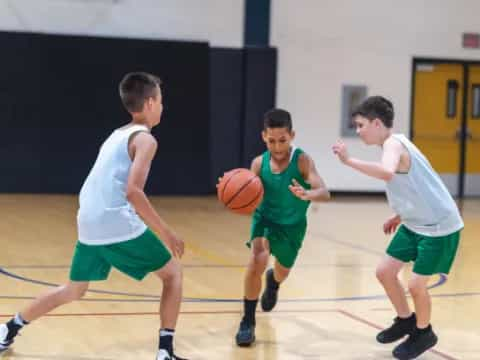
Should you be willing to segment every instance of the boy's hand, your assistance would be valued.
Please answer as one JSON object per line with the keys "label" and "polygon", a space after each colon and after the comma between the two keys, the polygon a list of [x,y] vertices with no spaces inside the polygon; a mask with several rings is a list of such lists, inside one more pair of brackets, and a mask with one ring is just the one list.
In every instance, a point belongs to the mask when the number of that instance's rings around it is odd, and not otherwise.
{"label": "boy's hand", "polygon": [[397,215],[395,215],[391,217],[384,223],[383,228],[383,230],[385,234],[390,234],[394,232],[399,224],[401,223],[401,220],[399,216]]}
{"label": "boy's hand", "polygon": [[217,180],[216,188],[218,188],[219,185],[223,178],[228,174],[234,170],[229,170],[231,171],[224,172],[223,175],[218,177]]}
{"label": "boy's hand", "polygon": [[174,257],[180,258],[183,256],[184,252],[184,243],[183,239],[173,232],[171,232],[165,240],[167,245],[170,249],[171,250]]}
{"label": "boy's hand", "polygon": [[292,185],[288,185],[290,190],[294,195],[302,200],[307,201],[311,199],[308,196],[308,190],[307,190],[300,185],[295,179],[292,179]]}
{"label": "boy's hand", "polygon": [[342,163],[346,163],[348,161],[349,157],[346,144],[342,141],[341,140],[337,140],[337,141],[332,147],[332,149],[335,155],[337,155],[340,160]]}

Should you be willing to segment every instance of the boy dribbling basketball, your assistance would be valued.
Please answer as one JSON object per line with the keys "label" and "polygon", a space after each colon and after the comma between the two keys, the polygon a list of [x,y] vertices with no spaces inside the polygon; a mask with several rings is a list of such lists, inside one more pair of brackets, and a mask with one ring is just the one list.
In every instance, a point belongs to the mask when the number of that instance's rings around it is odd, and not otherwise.
{"label": "boy dribbling basketball", "polygon": [[263,311],[271,311],[276,304],[280,285],[290,273],[302,244],[306,232],[307,222],[306,213],[311,201],[327,201],[330,196],[322,178],[318,175],[314,162],[306,153],[292,144],[295,134],[293,130],[290,113],[281,109],[273,109],[264,114],[264,129],[261,136],[267,147],[267,151],[253,160],[251,170],[260,177],[264,188],[264,196],[262,202],[253,214],[250,239],[247,245],[253,249],[244,281],[244,314],[235,338],[238,346],[248,346],[255,341],[255,312],[262,284],[261,277],[267,267],[270,253],[275,257],[274,267],[266,272],[266,286],[260,302]]}

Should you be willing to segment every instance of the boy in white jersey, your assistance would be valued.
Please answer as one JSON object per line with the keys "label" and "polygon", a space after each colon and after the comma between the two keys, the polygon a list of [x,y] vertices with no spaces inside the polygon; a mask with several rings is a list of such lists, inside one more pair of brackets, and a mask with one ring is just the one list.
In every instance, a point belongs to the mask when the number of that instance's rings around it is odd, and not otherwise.
{"label": "boy in white jersey", "polygon": [[137,280],[143,279],[151,271],[163,281],[163,288],[160,307],[161,325],[157,360],[181,359],[173,353],[173,336],[179,312],[182,294],[182,270],[178,259],[184,253],[184,242],[159,216],[144,193],[144,189],[151,163],[157,148],[157,142],[149,131],[159,123],[163,109],[159,78],[150,74],[137,72],[127,74],[120,83],[119,90],[123,105],[133,118],[130,123],[114,131],[102,145],[95,163],[82,187],[80,194],[80,206],[77,218],[79,239],[76,246],[70,273],[70,281],[65,285],[58,287],[39,297],[5,324],[0,325],[0,352],[6,350],[13,342],[15,337],[23,326],[62,305],[81,298],[87,290],[90,281],[106,280],[112,266]]}
{"label": "boy in white jersey", "polygon": [[[419,149],[403,135],[392,133],[394,110],[391,101],[379,96],[374,96],[365,100],[352,114],[358,134],[365,144],[382,146],[383,154],[380,162],[372,162],[355,159],[349,156],[346,145],[339,140],[333,147],[333,151],[343,163],[365,174],[387,182],[387,199],[395,214],[384,223],[383,230],[386,234],[392,233],[400,226],[386,251],[387,255],[377,267],[376,275],[384,288],[397,313],[394,324],[377,335],[377,341],[381,343],[390,343],[409,335],[408,339],[397,346],[393,351],[393,356],[400,360],[414,359],[436,344],[438,340],[430,325],[431,311],[431,301],[427,286],[430,275],[441,273],[448,274],[456,253],[463,223],[457,207],[451,196],[439,177]],[[411,312],[402,286],[397,276],[405,263],[414,260],[413,274],[408,284],[408,289],[414,301],[415,313]]]}

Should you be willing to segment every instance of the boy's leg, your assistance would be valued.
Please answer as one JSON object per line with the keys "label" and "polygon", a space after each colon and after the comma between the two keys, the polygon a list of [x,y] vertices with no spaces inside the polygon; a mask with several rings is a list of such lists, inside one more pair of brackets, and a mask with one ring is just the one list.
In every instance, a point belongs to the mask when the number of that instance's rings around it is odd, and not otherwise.
{"label": "boy's leg", "polygon": [[46,314],[59,306],[79,299],[83,297],[89,286],[89,282],[83,282],[71,281],[65,285],[57,287],[40,296],[27,306],[27,307],[19,313],[25,321],[31,322]]}
{"label": "boy's leg", "polygon": [[22,327],[44,315],[56,308],[64,304],[80,299],[85,293],[88,288],[89,282],[78,282],[72,281],[65,285],[57,287],[40,296],[27,306],[26,308],[5,324],[0,325],[0,352],[6,350],[13,342],[14,338]]}
{"label": "boy's leg", "polygon": [[175,329],[180,309],[182,294],[182,269],[180,264],[177,259],[172,257],[170,261],[163,267],[154,273],[163,281],[163,287],[160,305],[160,315],[161,327],[164,328]]}
{"label": "boy's leg", "polygon": [[248,263],[244,281],[244,314],[238,331],[236,335],[236,343],[240,346],[248,346],[254,342],[255,338],[255,315],[256,307],[262,284],[261,277],[267,266],[270,252],[268,241],[262,237],[256,237],[251,241],[252,249],[252,254]]}
{"label": "boy's leg", "polygon": [[415,307],[416,319],[417,319],[416,323],[418,328],[426,328],[430,325],[431,313],[431,299],[430,295],[428,291],[428,281],[430,276],[421,275],[413,273],[408,285],[409,291],[413,299]]}
{"label": "boy's leg", "polygon": [[284,266],[276,259],[275,260],[273,269],[269,269],[266,273],[266,284],[265,289],[262,295],[261,304],[262,310],[267,312],[272,310],[275,306],[277,302],[278,298],[278,292],[280,284],[287,278],[289,274],[291,269]]}
{"label": "boy's leg", "polygon": [[268,240],[264,238],[255,238],[252,242],[252,253],[247,266],[247,270],[244,281],[244,295],[246,299],[253,300],[257,299],[261,291],[262,284],[261,277],[267,267],[270,253]]}
{"label": "boy's leg", "polygon": [[384,288],[397,313],[397,316],[394,320],[394,324],[388,328],[378,333],[376,338],[379,343],[390,343],[398,340],[408,334],[414,329],[415,323],[415,314],[412,313],[409,307],[405,293],[405,291],[398,278],[398,274],[404,265],[403,262],[387,255],[378,266],[376,272],[377,279],[378,279]]}
{"label": "boy's leg", "polygon": [[407,340],[396,347],[393,352],[394,357],[402,360],[413,359],[417,357],[424,352],[436,345],[438,339],[432,328],[430,323],[431,313],[431,301],[427,286],[429,277],[434,274],[441,273],[448,274],[454,260],[458,247],[461,232],[457,231],[453,233],[441,236],[432,237],[420,234],[415,234],[415,238],[417,242],[418,255],[415,260],[413,271],[413,275],[409,283],[409,290],[413,299],[418,318],[416,326],[414,330]]}
{"label": "boy's leg", "polygon": [[431,300],[427,286],[429,276],[416,274],[414,273],[409,283],[409,291],[413,299],[415,306],[416,318],[417,316],[416,326],[414,330],[407,340],[400,344],[392,351],[395,358],[403,360],[413,359],[437,344],[438,339],[430,324],[431,312]]}
{"label": "boy's leg", "polygon": [[74,253],[70,270],[70,282],[65,285],[57,287],[40,296],[32,302],[22,311],[6,324],[0,326],[0,351],[5,349],[13,342],[13,338],[22,327],[30,322],[35,320],[56,308],[62,305],[81,298],[87,290],[91,280],[103,280],[107,278],[111,267],[102,257],[100,253],[102,247],[98,246],[90,246],[77,242]]}
{"label": "boy's leg", "polygon": [[181,304],[182,296],[182,269],[178,260],[172,256],[170,252],[162,241],[149,228],[145,232],[136,238],[127,241],[109,245],[100,248],[102,257],[110,265],[129,276],[139,281],[143,279],[148,273],[153,273],[160,278],[163,283],[163,288],[160,303],[159,315],[160,319],[159,349],[157,355],[157,360],[172,360],[181,358],[174,355],[173,348],[173,339]]}
{"label": "boy's leg", "polygon": [[377,267],[376,272],[376,276],[384,288],[386,293],[400,318],[410,317],[411,313],[405,293],[405,290],[398,278],[398,275],[405,263],[388,255],[380,262],[380,263]]}
{"label": "boy's leg", "polygon": [[162,280],[163,286],[159,310],[161,327],[159,334],[159,350],[157,356],[157,360],[166,360],[181,359],[174,354],[173,343],[175,331],[180,309],[182,297],[182,268],[179,262],[176,258],[172,257],[162,268],[154,273]]}
{"label": "boy's leg", "polygon": [[412,277],[409,283],[409,290],[414,302],[417,315],[417,324],[413,332],[407,340],[394,349],[393,354],[396,358],[403,360],[415,358],[437,344],[438,339],[433,331],[430,323],[431,313],[431,301],[427,286],[430,275],[441,273],[448,274],[450,270],[457,251],[460,237],[460,231],[442,236],[432,237],[416,234],[418,246],[418,255],[415,260]]}
{"label": "boy's leg", "polygon": [[280,284],[287,278],[290,272],[291,268],[288,268],[279,263],[280,262],[276,259],[274,263],[274,272],[273,270],[274,279]]}
{"label": "boy's leg", "polygon": [[261,301],[262,310],[267,312],[273,309],[277,303],[279,286],[288,276],[297,258],[305,236],[307,224],[306,220],[297,224],[291,225],[276,225],[268,227],[267,236],[269,240],[271,253],[275,258],[274,268],[267,271],[266,276],[266,286]]}

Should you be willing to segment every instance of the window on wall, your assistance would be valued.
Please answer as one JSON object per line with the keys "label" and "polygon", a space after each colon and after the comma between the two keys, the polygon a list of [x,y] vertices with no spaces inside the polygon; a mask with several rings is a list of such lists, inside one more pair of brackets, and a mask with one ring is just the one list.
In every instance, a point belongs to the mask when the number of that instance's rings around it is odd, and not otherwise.
{"label": "window on wall", "polygon": [[480,84],[472,84],[472,118],[476,119],[480,119]]}
{"label": "window on wall", "polygon": [[447,117],[450,118],[455,118],[457,113],[457,99],[458,89],[459,85],[457,80],[448,80],[447,85]]}
{"label": "window on wall", "polygon": [[351,137],[356,136],[356,131],[351,115],[354,110],[367,96],[367,87],[363,85],[343,85],[342,88],[341,116],[341,137]]}

